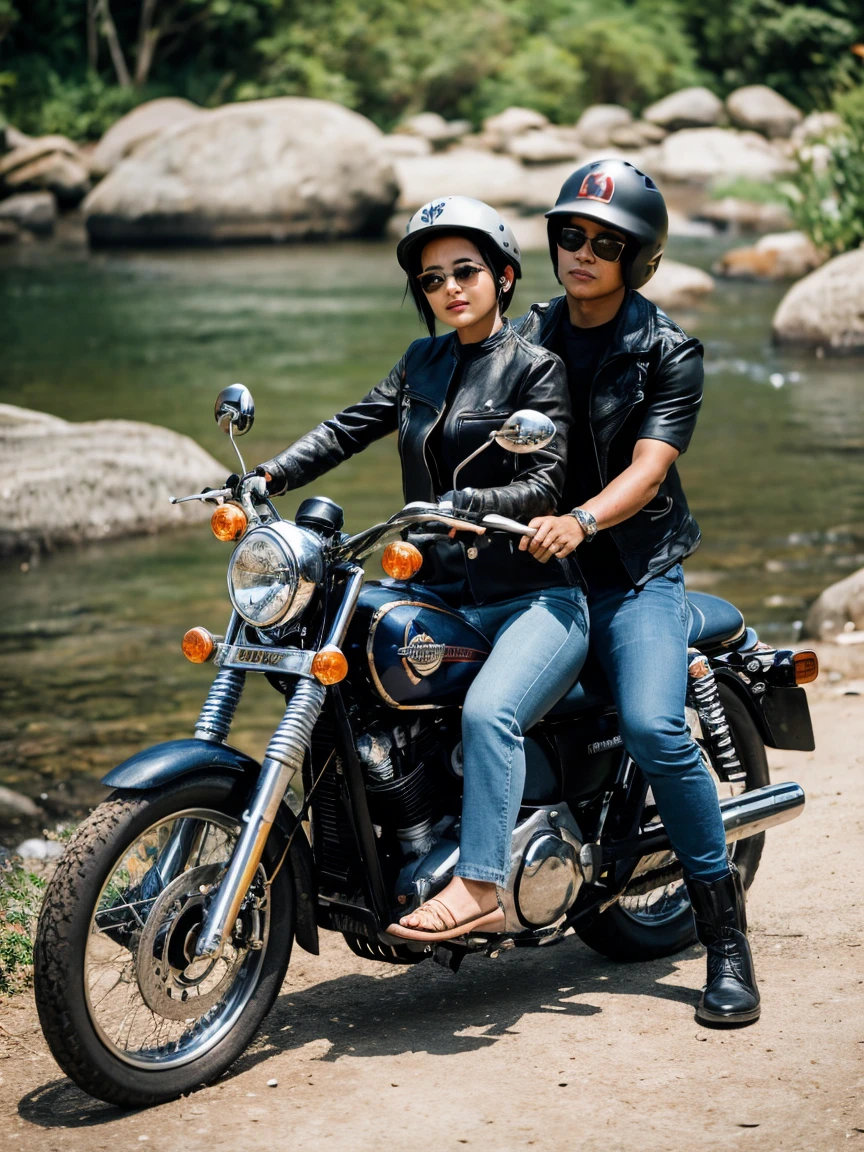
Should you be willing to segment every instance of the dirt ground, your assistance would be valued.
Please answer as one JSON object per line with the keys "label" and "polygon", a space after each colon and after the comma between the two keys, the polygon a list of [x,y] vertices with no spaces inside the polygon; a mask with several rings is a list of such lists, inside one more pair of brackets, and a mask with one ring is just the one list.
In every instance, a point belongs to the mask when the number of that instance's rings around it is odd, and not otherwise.
{"label": "dirt ground", "polygon": [[[823,678],[812,700],[818,747],[816,754],[773,752],[773,779],[796,779],[807,791],[807,809],[798,820],[771,831],[749,903],[752,940],[763,1002],[763,1018],[752,1028],[710,1031],[695,1024],[694,1008],[705,973],[701,948],[651,964],[616,965],[591,952],[572,936],[552,948],[505,953],[497,960],[471,956],[456,976],[428,962],[407,970],[360,961],[335,935],[325,933],[319,958],[295,950],[285,987],[256,1044],[219,1084],[159,1108],[127,1114],[90,1099],[61,1075],[41,1038],[31,997],[22,995],[0,1005],[0,1149],[26,1152],[148,1149],[159,1152],[239,1148],[245,1152],[347,1148],[357,1150],[482,1147],[489,1150],[577,1148],[584,1152],[676,1152],[686,1150],[864,1150],[864,965],[861,876],[864,854],[864,696],[840,695],[845,685]],[[847,678],[847,690],[864,689]]]}

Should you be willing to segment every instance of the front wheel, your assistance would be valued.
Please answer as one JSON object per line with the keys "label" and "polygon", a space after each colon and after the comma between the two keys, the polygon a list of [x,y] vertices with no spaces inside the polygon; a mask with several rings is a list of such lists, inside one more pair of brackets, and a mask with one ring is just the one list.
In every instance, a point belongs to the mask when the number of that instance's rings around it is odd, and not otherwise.
{"label": "front wheel", "polygon": [[211,895],[217,888],[238,837],[245,795],[235,779],[214,775],[183,778],[152,792],[116,791],[77,829],[48,887],[39,921],[34,953],[35,994],[40,1021],[51,1051],[63,1071],[88,1093],[115,1105],[137,1107],[165,1102],[217,1078],[243,1053],[280,990],[290,957],[294,930],[294,886],[288,859],[269,882],[281,859],[281,847],[272,836],[229,940],[218,959],[195,960],[194,949]]}
{"label": "front wheel", "polygon": [[[618,902],[603,912],[584,928],[577,929],[577,934],[592,949],[616,961],[640,961],[657,959],[678,953],[696,941],[695,927],[689,898],[683,879],[675,879],[650,891],[636,895],[624,894]],[[749,791],[770,784],[769,769],[763,741],[747,708],[731,688],[720,680],[718,691],[742,766],[746,774],[745,790]],[[765,832],[736,842],[731,846],[730,855],[740,872],[746,888],[752,884],[763,851]],[[729,785],[721,781],[714,771],[706,751],[705,758],[722,798],[732,793]]]}

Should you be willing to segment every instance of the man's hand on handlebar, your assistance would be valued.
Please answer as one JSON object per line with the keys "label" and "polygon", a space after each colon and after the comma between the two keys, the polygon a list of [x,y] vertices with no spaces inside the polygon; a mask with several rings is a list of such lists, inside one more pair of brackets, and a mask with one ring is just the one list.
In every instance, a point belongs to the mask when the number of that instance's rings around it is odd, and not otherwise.
{"label": "man's hand on handlebar", "polygon": [[543,564],[552,559],[563,559],[572,553],[585,539],[585,533],[576,519],[571,516],[557,516],[549,515],[532,519],[529,526],[536,530],[532,538],[524,537],[520,540],[519,551],[527,551]]}

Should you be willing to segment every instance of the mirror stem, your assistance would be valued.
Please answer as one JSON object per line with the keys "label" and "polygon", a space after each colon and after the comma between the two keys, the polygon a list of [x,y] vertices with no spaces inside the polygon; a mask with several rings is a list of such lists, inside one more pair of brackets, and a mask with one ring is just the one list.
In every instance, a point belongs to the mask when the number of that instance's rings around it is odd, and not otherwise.
{"label": "mirror stem", "polygon": [[229,427],[229,438],[237,456],[241,467],[241,475],[245,475],[247,471],[246,467],[239,449],[236,443],[233,423]]}

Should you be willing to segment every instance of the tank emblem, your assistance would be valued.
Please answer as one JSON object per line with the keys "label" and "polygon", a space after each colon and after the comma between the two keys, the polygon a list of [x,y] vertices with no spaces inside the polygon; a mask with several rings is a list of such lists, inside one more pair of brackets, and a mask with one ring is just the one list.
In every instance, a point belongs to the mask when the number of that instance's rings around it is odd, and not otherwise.
{"label": "tank emblem", "polygon": [[436,643],[432,637],[425,633],[418,633],[405,646],[397,649],[397,655],[421,677],[427,677],[439,670],[443,663],[461,663],[485,660],[487,654],[477,649]]}
{"label": "tank emblem", "polygon": [[614,193],[614,179],[601,171],[594,171],[587,174],[576,197],[610,203]]}

